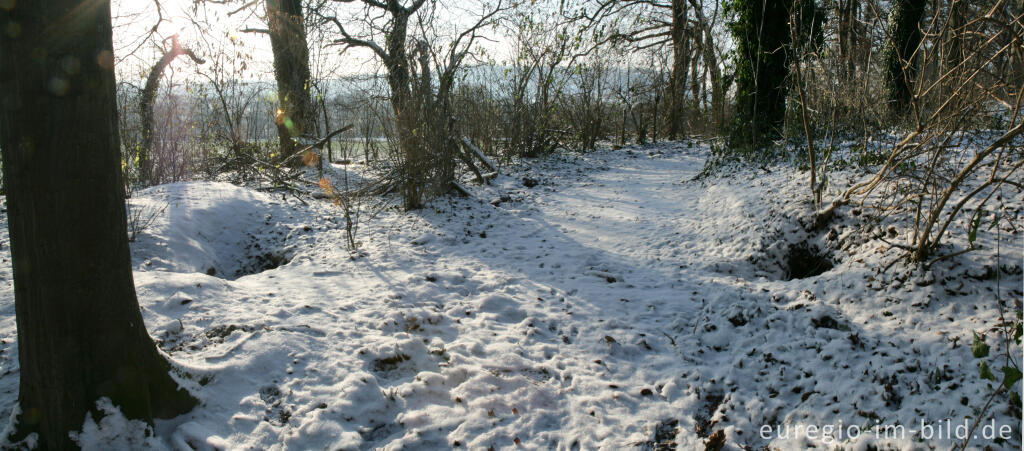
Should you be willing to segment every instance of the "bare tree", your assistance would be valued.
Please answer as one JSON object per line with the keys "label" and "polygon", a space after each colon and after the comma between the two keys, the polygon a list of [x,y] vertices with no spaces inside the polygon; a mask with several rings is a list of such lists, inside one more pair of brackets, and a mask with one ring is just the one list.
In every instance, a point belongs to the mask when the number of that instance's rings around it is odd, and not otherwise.
{"label": "bare tree", "polygon": [[139,114],[142,132],[142,143],[138,153],[138,182],[143,186],[147,186],[155,182],[153,178],[153,167],[152,158],[154,110],[155,100],[164,71],[171,62],[179,56],[186,55],[197,64],[204,64],[205,60],[197,56],[192,50],[180,45],[178,35],[173,35],[171,39],[171,47],[163,52],[163,54],[156,64],[151,68],[139,103]]}
{"label": "bare tree", "polygon": [[701,85],[710,84],[711,96],[711,122],[712,130],[716,132],[723,126],[725,119],[725,93],[727,89],[719,62],[720,51],[717,46],[714,32],[719,16],[718,2],[713,2],[714,8],[711,17],[707,17],[703,0],[689,0],[696,19],[696,26],[698,30],[699,38],[695,40],[701,56],[705,70],[710,74],[708,81],[701,80]]}
{"label": "bare tree", "polygon": [[[578,15],[599,29],[611,29],[599,35],[606,41],[640,50],[669,46],[672,57],[671,70],[669,75],[668,122],[668,138],[673,139],[688,132],[691,121],[688,111],[692,109],[687,96],[688,91],[694,93],[708,86],[711,90],[712,128],[716,130],[724,119],[725,88],[714,31],[719,15],[719,2],[712,2],[711,6],[704,4],[703,0],[596,0],[590,4],[594,7],[593,13],[584,10]],[[687,76],[692,74],[695,81],[688,81]]]}
{"label": "bare tree", "polygon": [[524,6],[503,20],[504,25],[512,39],[512,54],[504,86],[506,105],[505,135],[510,152],[515,156],[526,157],[537,157],[550,152],[558,146],[564,133],[564,124],[559,123],[556,110],[571,75],[569,68],[576,66],[576,62],[588,52],[582,42],[584,31],[579,25],[559,14]]}
{"label": "bare tree", "polygon": [[[338,35],[335,43],[344,47],[368,49],[383,65],[387,73],[390,101],[394,116],[400,158],[398,171],[399,185],[404,207],[408,210],[420,208],[426,196],[448,191],[454,182],[453,159],[458,151],[455,118],[451,116],[449,96],[456,81],[456,72],[469,55],[483,28],[491,23],[508,5],[500,0],[492,4],[480,3],[477,11],[463,10],[476,16],[473,22],[453,35],[445,36],[447,42],[441,44],[441,35],[428,36],[427,31],[439,21],[446,20],[444,5],[438,1],[414,0],[408,3],[398,0],[353,0],[345,2],[358,6],[353,18],[342,15],[335,5],[322,1],[313,8],[321,24],[333,24]],[[414,43],[409,42],[412,31]]]}
{"label": "bare tree", "polygon": [[833,4],[833,14],[835,18],[837,41],[840,62],[842,66],[844,78],[852,78],[856,73],[858,66],[863,66],[862,49],[865,40],[863,28],[860,23],[859,16],[861,9],[861,0],[835,0]]}

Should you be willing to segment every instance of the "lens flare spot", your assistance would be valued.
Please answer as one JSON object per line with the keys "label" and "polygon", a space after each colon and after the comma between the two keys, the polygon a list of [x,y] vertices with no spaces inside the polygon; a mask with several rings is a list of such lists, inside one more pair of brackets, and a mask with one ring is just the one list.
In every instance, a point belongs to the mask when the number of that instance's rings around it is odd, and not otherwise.
{"label": "lens flare spot", "polygon": [[78,58],[69,55],[64,57],[61,61],[61,66],[65,72],[72,75],[77,74],[81,68],[81,64]]}
{"label": "lens flare spot", "polygon": [[50,81],[49,85],[49,89],[51,93],[57,96],[64,96],[69,91],[70,84],[67,80],[61,77],[53,77]]}
{"label": "lens flare spot", "polygon": [[12,38],[16,38],[20,36],[22,29],[21,25],[16,22],[10,22],[6,27],[5,31],[8,37]]}
{"label": "lens flare spot", "polygon": [[303,163],[306,167],[316,165],[319,161],[319,156],[311,150],[306,150],[302,157]]}
{"label": "lens flare spot", "polygon": [[287,129],[291,130],[294,129],[294,121],[290,118],[285,118],[284,125]]}
{"label": "lens flare spot", "polygon": [[97,64],[101,67],[108,70],[113,70],[114,66],[114,57],[113,53],[109,50],[101,50],[97,55]]}

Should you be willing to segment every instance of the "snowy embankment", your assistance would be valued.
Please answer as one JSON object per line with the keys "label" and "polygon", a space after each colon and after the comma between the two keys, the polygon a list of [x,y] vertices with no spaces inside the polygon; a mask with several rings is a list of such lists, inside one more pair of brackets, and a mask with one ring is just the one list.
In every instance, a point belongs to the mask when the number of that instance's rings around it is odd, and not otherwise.
{"label": "snowy embankment", "polygon": [[[473,188],[474,197],[440,200],[424,211],[406,215],[388,209],[360,226],[361,256],[345,251],[342,213],[325,202],[301,203],[225,184],[191,183],[160,186],[140,193],[136,206],[161,212],[132,246],[136,285],[149,331],[169,357],[191,375],[182,382],[203,401],[190,415],[157,423],[156,438],[144,439],[138,425],[110,415],[81,434],[84,444],[207,449],[526,448],[530,449],[715,448],[724,441],[725,449],[804,449],[813,443],[862,449],[869,444],[905,449],[952,446],[950,439],[878,438],[872,426],[961,423],[982,407],[994,384],[980,379],[969,347],[973,332],[986,332],[998,319],[994,271],[1003,271],[997,290],[1004,299],[1021,299],[1021,234],[1003,232],[998,266],[993,233],[980,238],[985,249],[939,264],[930,275],[896,264],[884,274],[877,273],[898,255],[845,207],[826,230],[808,231],[804,175],[784,167],[699,183],[688,181],[701,169],[706,148],[669,144],[554,158],[533,162],[527,175],[540,183],[525,188],[521,174],[501,177],[492,186]],[[17,352],[7,234],[3,227],[0,304],[0,415],[9,413],[17,397]],[[833,267],[819,275],[791,280],[805,254],[821,254]],[[1004,449],[1020,448],[1020,422],[1003,402],[990,411],[997,425],[1013,425],[1013,436]],[[832,436],[786,439],[774,436],[778,428],[833,425]],[[1020,194],[1007,203],[1021,226]],[[994,359],[1001,345],[989,334]],[[861,429],[858,437],[846,436],[851,424]]]}

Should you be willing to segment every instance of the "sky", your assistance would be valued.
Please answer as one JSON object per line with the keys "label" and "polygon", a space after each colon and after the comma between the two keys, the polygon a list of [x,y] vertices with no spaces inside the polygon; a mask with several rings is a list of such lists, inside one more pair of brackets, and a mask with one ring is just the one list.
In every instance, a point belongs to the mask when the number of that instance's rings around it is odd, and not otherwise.
{"label": "sky", "polygon": [[[180,34],[182,43],[203,57],[225,53],[246,56],[247,72],[238,78],[256,80],[272,80],[272,55],[268,35],[261,33],[244,32],[248,29],[266,29],[263,17],[264,0],[227,0],[228,4],[207,3],[197,8],[194,0],[112,0],[115,50],[121,80],[144,80],[149,69],[160,56],[158,44],[176,34]],[[311,38],[311,67],[315,78],[330,78],[359,73],[379,72],[379,64],[366,49],[353,48],[343,52],[340,46],[317,47]],[[437,17],[446,18],[443,22],[435,19],[430,25],[454,35],[479,18],[480,3],[461,1],[442,2]],[[485,37],[476,41],[475,46],[485,51],[485,58],[500,64],[510,59],[512,37],[501,27],[485,31]],[[171,64],[171,71],[194,76],[198,68],[184,57]],[[642,60],[651,58],[648,54],[634,53],[614,57],[613,65],[625,66],[629,59],[635,64],[646,64]],[[360,3],[334,5],[340,8],[351,8],[356,14],[337,14],[343,21],[348,17],[359,17]],[[554,4],[538,1],[528,4],[533,12],[554,11],[542,9]],[[332,40],[337,35],[327,35]]]}
{"label": "sky", "polygon": [[[268,36],[262,33],[245,32],[246,29],[266,29],[263,17],[263,0],[252,1],[247,8],[240,8],[242,2],[236,1],[228,5],[208,4],[204,7],[194,8],[194,0],[112,0],[115,50],[118,59],[119,75],[123,78],[144,78],[146,72],[159,57],[157,43],[179,34],[184,45],[189,46],[202,56],[228,49],[232,51],[240,50],[251,56],[249,76],[258,79],[265,79],[271,76],[272,53]],[[343,53],[341,47],[334,46],[320,49],[311,44],[311,58],[314,72],[318,71],[318,50],[331,60],[330,64],[322,64],[319,70],[329,70],[336,75],[371,72],[376,68],[371,54],[363,49],[351,49]],[[502,57],[506,41],[504,37],[492,34],[489,40],[477,40],[479,44],[484,45],[492,56]],[[191,63],[183,59],[172,64],[172,69],[191,74]],[[473,19],[467,14],[461,14],[456,7],[450,14],[455,15],[457,23]],[[157,23],[155,33],[149,33]],[[161,7],[158,14],[157,1]]]}
{"label": "sky", "polygon": [[[265,28],[265,24],[256,16],[257,8],[251,7],[239,14],[228,16],[228,12],[238,8],[227,8],[222,5],[211,5],[193,11],[193,0],[159,0],[160,12],[157,11],[157,2],[153,0],[112,0],[112,9],[115,52],[121,77],[144,78],[144,73],[159,57],[158,44],[178,33],[183,44],[195,49],[203,58],[218,46],[225,46],[233,39],[254,58],[254,72],[270,72],[271,55],[269,38],[263,34],[242,32],[246,27]],[[197,16],[216,27],[203,33],[194,21]],[[188,63],[177,62],[171,66],[176,69],[187,70]],[[157,30],[150,34],[155,25]]]}

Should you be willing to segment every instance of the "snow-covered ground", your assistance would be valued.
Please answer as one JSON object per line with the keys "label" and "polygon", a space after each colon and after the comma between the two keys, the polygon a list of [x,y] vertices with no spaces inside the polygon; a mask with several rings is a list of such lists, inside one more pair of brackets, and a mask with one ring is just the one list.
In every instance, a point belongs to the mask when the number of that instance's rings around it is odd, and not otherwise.
{"label": "snow-covered ground", "polygon": [[[491,449],[719,449],[793,449],[840,444],[848,449],[950,447],[960,441],[914,434],[922,424],[954,427],[976,416],[997,383],[981,380],[970,347],[973,332],[987,333],[992,368],[997,368],[1002,344],[989,330],[998,322],[997,294],[1020,310],[1022,233],[1003,231],[997,259],[994,231],[979,238],[985,249],[937,265],[929,274],[898,263],[880,273],[899,254],[875,236],[888,225],[867,226],[846,207],[825,230],[809,230],[805,174],[783,167],[694,182],[708,150],[702,145],[669,143],[637,149],[606,150],[585,155],[562,154],[515,168],[489,186],[471,187],[473,197],[438,200],[422,211],[406,214],[390,209],[360,223],[361,254],[346,251],[341,211],[325,201],[298,201],[220,183],[183,183],[150,188],[133,200],[136,208],[159,213],[133,244],[135,279],[148,328],[161,347],[191,378],[181,380],[203,403],[189,415],[157,423],[156,436],[146,439],[141,423],[126,421],[110,405],[103,420],[89,420],[79,438],[86,447],[200,449]],[[17,396],[17,349],[7,232],[3,226],[0,275],[0,415],[9,415]],[[836,266],[818,276],[789,280],[786,260],[794,242],[827,253]],[[1020,449],[1020,417],[1000,398],[989,411],[995,425],[1012,427],[1009,441],[973,440],[972,445]],[[1013,224],[1022,226],[1021,195],[1006,200]],[[905,426],[905,437],[886,438],[887,427]]]}

